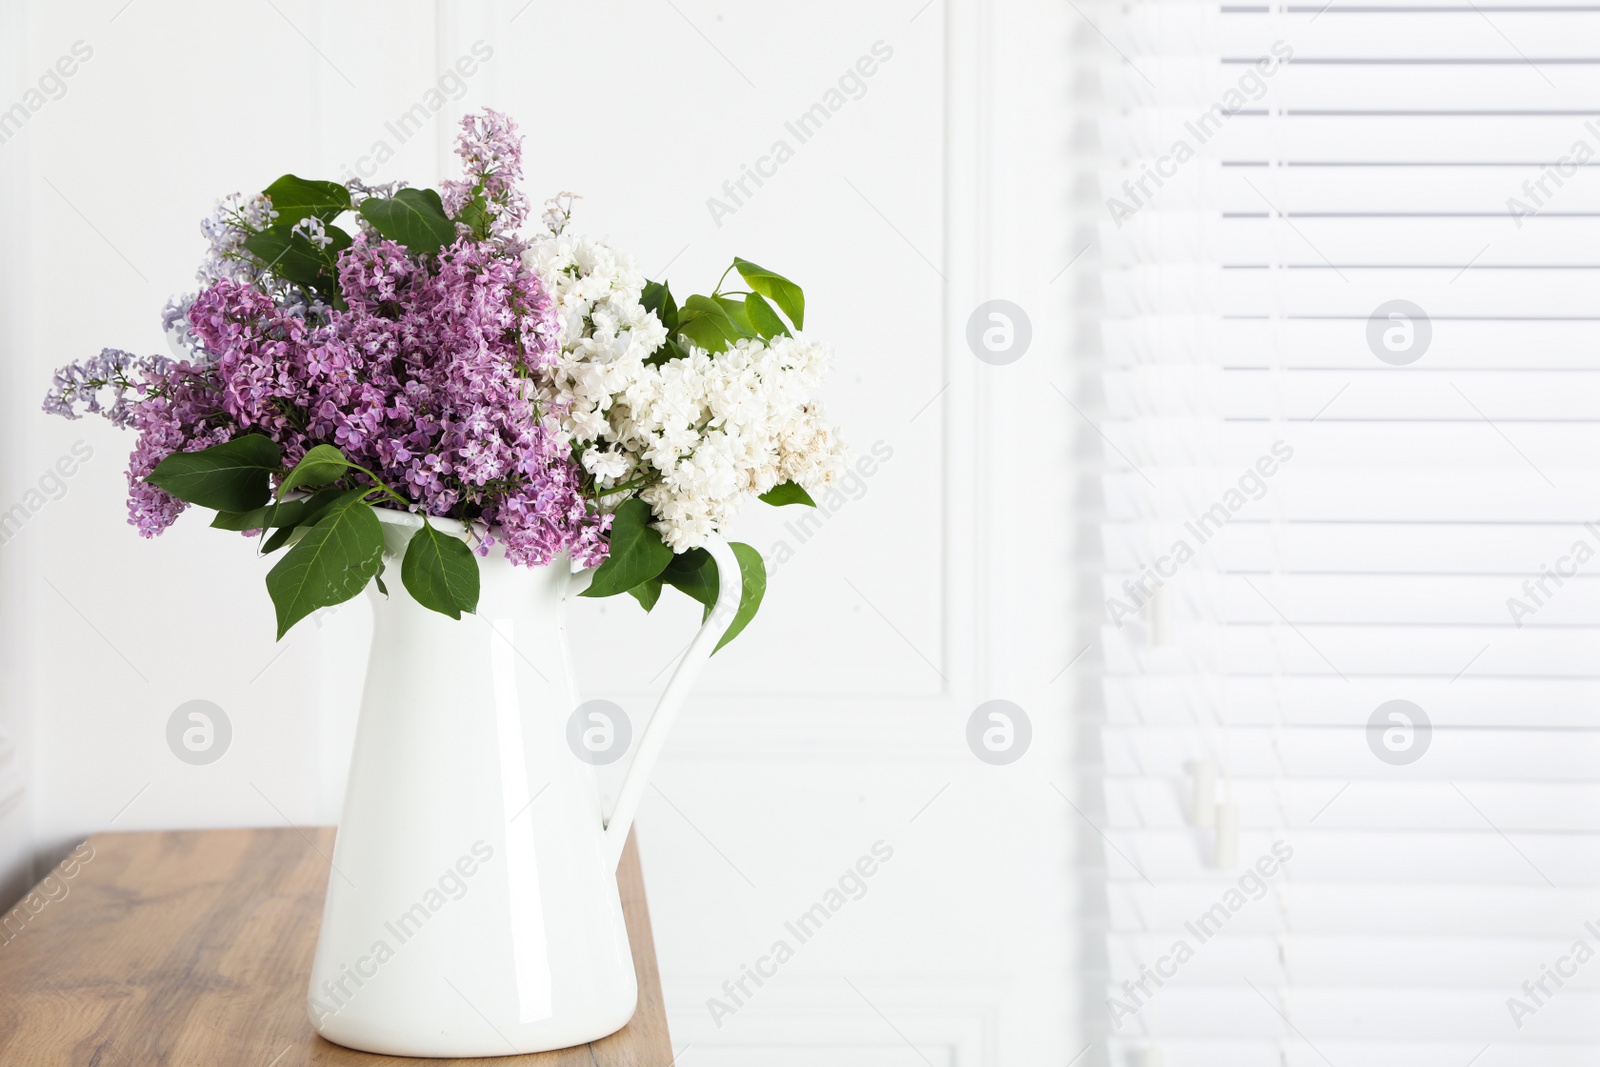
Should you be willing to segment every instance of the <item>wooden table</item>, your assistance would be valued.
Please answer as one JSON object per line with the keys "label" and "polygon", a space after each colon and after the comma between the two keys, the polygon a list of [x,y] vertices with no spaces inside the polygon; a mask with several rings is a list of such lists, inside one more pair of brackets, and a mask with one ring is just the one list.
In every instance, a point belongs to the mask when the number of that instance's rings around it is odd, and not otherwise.
{"label": "wooden table", "polygon": [[15,1067],[296,1067],[307,1065],[490,1064],[525,1067],[669,1067],[672,1056],[637,851],[631,836],[617,874],[639,983],[638,1010],[628,1028],[590,1045],[551,1053],[480,1060],[398,1058],[352,1051],[325,1041],[310,1028],[304,1002],[333,846],[333,830],[261,829],[110,834],[91,837],[92,856],[68,878],[59,869],[0,926],[0,1064]]}

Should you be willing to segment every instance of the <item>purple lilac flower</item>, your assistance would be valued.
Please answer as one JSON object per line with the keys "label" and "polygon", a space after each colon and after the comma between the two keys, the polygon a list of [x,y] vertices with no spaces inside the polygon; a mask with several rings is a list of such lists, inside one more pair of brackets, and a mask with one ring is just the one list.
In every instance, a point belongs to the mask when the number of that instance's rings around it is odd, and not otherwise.
{"label": "purple lilac flower", "polygon": [[[520,141],[509,118],[492,111],[465,119],[458,146],[467,177],[445,185],[445,201],[454,215],[481,193],[489,218],[489,240],[480,240],[468,229],[436,257],[415,260],[404,248],[365,229],[339,260],[339,284],[347,309],[335,311],[260,275],[238,256],[244,230],[271,220],[266,200],[225,202],[204,227],[212,245],[199,295],[169,305],[163,325],[180,328],[196,362],[134,357],[116,350],[59,371],[45,410],[77,418],[79,404],[141,434],[129,466],[130,520],[145,537],[161,532],[187,505],[143,481],[161,460],[178,451],[196,451],[247,433],[261,433],[278,442],[286,465],[296,463],[313,444],[330,443],[428,514],[462,519],[483,531],[479,550],[503,540],[507,557],[521,565],[545,565],[563,551],[589,567],[605,559],[609,516],[596,515],[583,492],[584,476],[536,400],[535,377],[556,361],[560,324],[553,301],[536,274],[523,265],[514,232],[527,213],[520,191]],[[115,393],[108,407],[99,395],[106,387]]]}
{"label": "purple lilac flower", "polygon": [[144,538],[153,537],[165,530],[189,505],[144,480],[161,461],[173,453],[199,451],[230,440],[234,434],[219,411],[214,392],[207,386],[202,369],[187,363],[176,363],[146,388],[149,394],[133,406],[133,422],[141,431],[126,474],[129,486],[129,520]]}
{"label": "purple lilac flower", "polygon": [[528,203],[519,186],[522,177],[521,142],[515,122],[502,113],[485,108],[482,113],[465,115],[461,121],[462,132],[457,137],[456,150],[463,163],[465,178],[460,181],[446,181],[441,184],[441,196],[447,214],[457,218],[477,193],[483,195],[489,220],[488,235],[515,246],[515,234],[527,217]]}
{"label": "purple lilac flower", "polygon": [[392,242],[363,235],[340,259],[340,283],[349,309],[332,313],[321,327],[287,315],[265,295],[248,286],[224,280],[201,294],[188,314],[194,333],[207,351],[218,353],[213,370],[223,410],[237,426],[272,436],[292,464],[314,443],[332,443],[428,513],[498,526],[509,557],[520,564],[543,565],[565,550],[591,565],[604,557],[603,520],[590,513],[579,472],[553,428],[546,425],[532,402],[534,373],[555,361],[559,326],[553,303],[536,274],[491,244],[462,238],[440,254],[436,272],[425,268]]}

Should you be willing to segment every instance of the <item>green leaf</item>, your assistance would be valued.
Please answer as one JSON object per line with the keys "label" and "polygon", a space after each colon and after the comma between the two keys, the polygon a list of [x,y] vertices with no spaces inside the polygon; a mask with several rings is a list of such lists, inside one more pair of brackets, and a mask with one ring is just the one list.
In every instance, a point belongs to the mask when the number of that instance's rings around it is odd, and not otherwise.
{"label": "green leaf", "polygon": [[[718,565],[710,553],[703,549],[693,549],[677,556],[661,575],[660,580],[679,589],[703,605],[702,622],[709,617],[716,604],[720,590]],[[739,606],[732,622],[719,641],[714,652],[728,643],[741,632],[755,614],[764,595],[766,584],[764,563],[759,553],[749,545],[732,543],[732,547],[739,562],[743,586]]]}
{"label": "green leaf", "polygon": [[379,572],[373,579],[380,593],[387,599],[390,595],[382,576],[383,572],[381,568]]}
{"label": "green leaf", "polygon": [[315,524],[328,507],[346,491],[338,489],[331,489],[322,491],[298,502],[304,506],[296,522],[282,525],[265,541],[260,550],[262,555],[268,555],[283,547],[292,537],[299,527],[308,527]]}
{"label": "green leaf", "polygon": [[640,298],[641,303],[647,310],[655,312],[658,318],[669,331],[675,330],[679,323],[679,314],[678,307],[671,294],[667,282],[646,282]]}
{"label": "green leaf", "polygon": [[183,501],[220,511],[245,512],[264,506],[270,498],[268,474],[281,466],[279,445],[263,435],[251,434],[200,451],[175,453],[160,462],[145,480]]}
{"label": "green leaf", "polygon": [[245,247],[262,261],[271,273],[293,283],[326,292],[332,283],[339,253],[350,247],[353,242],[349,234],[335,226],[327,226],[324,230],[333,243],[321,249],[305,235],[292,232],[293,224],[280,223],[246,238]]}
{"label": "green leaf", "polygon": [[488,236],[490,222],[486,199],[483,194],[479,193],[464,204],[455,221],[466,225],[480,240]]}
{"label": "green leaf", "polygon": [[403,584],[417,602],[427,608],[459,620],[462,611],[470,613],[476,610],[480,589],[480,578],[477,560],[470,548],[460,539],[438,531],[425,520],[422,527],[415,532],[408,543],[402,563],[401,574]]}
{"label": "green leaf", "polygon": [[[739,563],[743,582],[740,603],[734,620],[713,650],[713,654],[738,636],[755,615],[764,596],[766,588],[766,574],[763,560],[759,552],[750,545],[735,542],[730,545]],[[708,606],[705,613],[708,617],[711,610]]]}
{"label": "green leaf", "polygon": [[615,512],[610,534],[610,549],[608,557],[594,572],[590,585],[581,595],[591,597],[604,597],[624,592],[660,574],[673,560],[674,554],[649,524],[652,517],[648,503],[635,497],[624,502]]}
{"label": "green leaf", "polygon": [[374,197],[364,200],[360,206],[360,213],[380,235],[396,242],[416,254],[433,254],[456,239],[456,224],[445,214],[439,194],[435,190],[408,188],[400,190],[392,199]]}
{"label": "green leaf", "polygon": [[[720,588],[718,565],[709,552],[697,548],[676,556],[657,580],[679,589],[703,605],[702,622],[710,616],[719,596]],[[740,565],[742,584],[740,603],[733,620],[713,651],[720,649],[738,635],[755,615],[767,587],[764,563],[758,551],[743,543],[732,543],[731,546]]]}
{"label": "green leaf", "polygon": [[665,582],[685,593],[708,608],[715,604],[719,589],[716,562],[705,549],[696,548],[676,556],[660,577]]}
{"label": "green leaf", "polygon": [[298,524],[290,526],[285,526],[278,529],[264,541],[260,548],[260,554],[269,555],[281,548],[289,541],[297,528]]}
{"label": "green leaf", "polygon": [[767,492],[760,495],[759,499],[773,506],[782,506],[790,504],[803,504],[807,506],[816,507],[815,502],[806,490],[797,483],[789,480],[776,486]]}
{"label": "green leaf", "polygon": [[803,329],[804,307],[804,294],[800,287],[782,276],[741,258],[735,256],[734,265],[751,289],[776,303],[797,329]]}
{"label": "green leaf", "polygon": [[315,487],[324,485],[341,477],[349,467],[349,463],[339,449],[332,445],[320,444],[310,449],[283,480],[278,489],[279,498],[290,491],[304,487]]}
{"label": "green leaf", "polygon": [[679,332],[692,343],[711,353],[724,352],[731,343],[749,335],[740,329],[721,304],[711,298],[694,294],[685,300],[680,318]]}
{"label": "green leaf", "polygon": [[244,512],[220,511],[211,522],[211,528],[236,531],[272,529],[296,526],[302,521],[306,507],[305,499],[283,502],[275,502],[263,507]]}
{"label": "green leaf", "polygon": [[659,599],[663,584],[662,578],[658,576],[639,584],[629,589],[628,593],[634,597],[647,612],[651,611]]}
{"label": "green leaf", "polygon": [[713,298],[724,311],[739,330],[746,336],[753,336],[757,333],[742,298],[719,296]]}
{"label": "green leaf", "polygon": [[686,358],[686,353],[670,336],[654,352],[643,361],[646,365],[659,365],[674,359],[681,359]]}
{"label": "green leaf", "polygon": [[759,293],[751,293],[744,299],[744,307],[752,329],[765,341],[779,335],[790,336],[790,331],[768,302]]}
{"label": "green leaf", "polygon": [[271,570],[265,581],[275,606],[279,640],[296,623],[319,608],[341,603],[356,596],[382,567],[383,535],[381,522],[364,499],[371,489],[356,489],[339,493],[322,516]]}
{"label": "green leaf", "polygon": [[278,225],[293,224],[311,215],[328,222],[353,206],[346,186],[335,182],[303,179],[291,174],[286,174],[275,181],[263,192],[271,199],[273,210],[278,212]]}

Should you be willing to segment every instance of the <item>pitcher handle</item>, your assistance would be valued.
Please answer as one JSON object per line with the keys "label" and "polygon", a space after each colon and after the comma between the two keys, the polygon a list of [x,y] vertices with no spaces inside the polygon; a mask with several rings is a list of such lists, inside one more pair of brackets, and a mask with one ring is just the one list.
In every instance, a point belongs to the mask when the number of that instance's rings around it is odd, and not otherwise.
{"label": "pitcher handle", "polygon": [[624,780],[613,812],[605,827],[604,838],[613,869],[620,860],[634,818],[669,732],[693,684],[737,614],[742,594],[742,576],[737,558],[726,540],[714,533],[707,536],[704,546],[717,564],[719,590],[715,604],[673,672],[642,735]]}

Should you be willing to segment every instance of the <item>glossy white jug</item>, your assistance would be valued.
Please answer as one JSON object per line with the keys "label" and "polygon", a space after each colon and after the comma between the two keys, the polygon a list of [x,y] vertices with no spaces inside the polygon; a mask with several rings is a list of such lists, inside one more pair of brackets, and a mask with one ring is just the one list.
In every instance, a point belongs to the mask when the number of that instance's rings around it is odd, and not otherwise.
{"label": "glossy white jug", "polygon": [[[563,623],[565,601],[588,582],[562,559],[542,568],[514,566],[498,547],[482,560],[479,612],[456,621],[417,605],[398,578],[405,545],[420,520],[407,513],[379,510],[385,528],[387,597],[373,589],[374,631],[364,695],[307,1003],[315,1029],[332,1042],[380,1054],[432,1057],[494,1056],[558,1049],[594,1040],[623,1028],[635,1010],[637,987],[614,872],[649,775],[688,690],[736,612],[741,590],[737,558],[719,537],[706,546],[719,565],[719,600],[676,669],[635,751],[609,824],[604,820],[593,765],[578,758],[568,743],[568,721],[579,704]],[[434,519],[434,526],[459,534],[460,526]]]}

